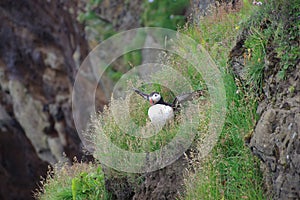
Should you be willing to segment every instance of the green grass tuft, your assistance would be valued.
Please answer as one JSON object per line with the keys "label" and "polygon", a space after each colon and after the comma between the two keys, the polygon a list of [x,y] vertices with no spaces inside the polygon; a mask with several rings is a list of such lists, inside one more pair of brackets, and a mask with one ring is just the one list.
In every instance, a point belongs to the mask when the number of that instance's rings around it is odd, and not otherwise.
{"label": "green grass tuft", "polygon": [[83,199],[97,200],[98,199],[107,200],[111,199],[109,193],[105,190],[104,183],[104,175],[102,171],[101,167],[91,164],[78,163],[74,163],[71,167],[67,164],[61,165],[63,166],[55,165],[53,170],[49,171],[48,177],[43,181],[41,181],[42,185],[40,190],[36,192],[35,197],[41,200],[85,200]]}

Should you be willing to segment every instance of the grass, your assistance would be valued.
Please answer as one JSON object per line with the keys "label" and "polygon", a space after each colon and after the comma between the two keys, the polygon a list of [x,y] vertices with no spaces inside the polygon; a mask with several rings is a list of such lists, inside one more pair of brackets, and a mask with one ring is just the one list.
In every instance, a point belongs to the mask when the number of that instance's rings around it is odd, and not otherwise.
{"label": "grass", "polygon": [[60,166],[61,163],[54,166],[54,169],[49,169],[49,173],[46,179],[43,179],[39,190],[35,192],[35,198],[43,200],[82,200],[87,199],[94,200],[98,199],[107,200],[111,199],[109,193],[105,190],[104,183],[104,175],[100,167],[93,164],[87,164],[75,162],[72,166],[66,163]]}
{"label": "grass", "polygon": [[[253,10],[248,2],[244,0],[244,6],[238,13],[225,13],[219,12],[220,16],[212,16],[208,19],[201,21],[199,26],[193,27],[185,31],[194,38],[196,38],[210,53],[223,72],[223,78],[226,90],[227,102],[227,114],[224,127],[218,142],[211,155],[199,164],[195,164],[196,173],[189,172],[186,178],[186,192],[183,199],[265,199],[263,192],[262,180],[262,176],[259,170],[259,162],[252,154],[249,148],[245,144],[245,137],[251,134],[257,117],[255,113],[256,109],[256,102],[254,97],[247,94],[242,86],[238,87],[235,82],[233,76],[226,67],[229,53],[235,43],[235,39],[240,29],[244,25],[239,22],[246,20]],[[253,44],[249,39],[249,45]]]}
{"label": "grass", "polygon": [[283,80],[287,71],[299,62],[300,54],[299,37],[300,25],[299,16],[300,14],[299,9],[300,5],[299,1],[295,0],[287,1],[279,0],[277,1],[270,1],[260,8],[256,13],[252,15],[245,25],[249,32],[249,36],[245,42],[245,46],[248,50],[248,63],[247,63],[249,71],[248,77],[249,81],[249,85],[253,86],[256,92],[261,92],[262,84],[261,82],[264,74],[262,71],[265,67],[264,60],[267,54],[274,54],[274,58],[277,65],[278,72],[277,77]]}
{"label": "grass", "polygon": [[[94,157],[98,159],[103,163],[118,170],[133,173],[142,172],[147,161],[144,153],[149,152],[149,159],[162,158],[158,155],[165,152],[160,150],[170,143],[175,140],[174,145],[178,148],[174,151],[180,150],[181,141],[186,140],[190,140],[191,136],[197,128],[194,123],[186,123],[186,121],[193,121],[200,120],[201,124],[205,127],[209,110],[205,107],[200,111],[201,115],[199,115],[198,109],[193,109],[199,104],[206,104],[202,99],[195,101],[186,107],[182,107],[181,111],[176,117],[176,121],[171,122],[158,131],[147,119],[147,111],[149,107],[149,103],[133,92],[131,95],[128,94],[125,99],[112,99],[109,106],[93,120],[91,128],[86,134],[94,145]],[[159,84],[148,84],[141,87],[145,92],[153,91],[157,91],[163,94],[170,94],[164,96],[166,101],[173,100],[174,96],[170,93],[168,89]],[[164,76],[164,72],[160,71],[159,76]],[[175,82],[171,78],[167,81]],[[159,79],[156,74],[153,75]],[[175,146],[169,146],[172,148]]]}
{"label": "grass", "polygon": [[237,89],[233,79],[230,75],[227,75],[227,79],[225,79],[227,91],[228,110],[224,128],[220,137],[217,145],[214,149],[210,157],[203,161],[200,166],[196,166],[197,169],[195,174],[189,174],[186,179],[186,188],[187,190],[184,199],[238,199],[264,199],[262,184],[262,177],[259,168],[259,163],[257,159],[253,157],[249,148],[245,146],[244,137],[251,133],[255,120],[255,102],[251,100],[246,102],[244,98],[243,94],[236,94]]}

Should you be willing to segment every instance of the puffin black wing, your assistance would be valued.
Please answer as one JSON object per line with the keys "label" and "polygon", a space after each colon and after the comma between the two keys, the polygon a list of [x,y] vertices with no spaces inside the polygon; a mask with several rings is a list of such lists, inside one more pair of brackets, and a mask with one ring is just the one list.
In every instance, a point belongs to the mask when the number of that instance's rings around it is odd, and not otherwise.
{"label": "puffin black wing", "polygon": [[133,88],[134,91],[142,97],[147,100],[149,99],[149,95],[144,93],[139,90],[135,88]]}
{"label": "puffin black wing", "polygon": [[173,108],[175,109],[179,107],[181,103],[188,101],[191,101],[195,99],[199,98],[199,97],[204,95],[204,91],[202,90],[196,90],[196,91],[188,93],[186,93],[176,96],[176,97],[173,102],[172,105]]}

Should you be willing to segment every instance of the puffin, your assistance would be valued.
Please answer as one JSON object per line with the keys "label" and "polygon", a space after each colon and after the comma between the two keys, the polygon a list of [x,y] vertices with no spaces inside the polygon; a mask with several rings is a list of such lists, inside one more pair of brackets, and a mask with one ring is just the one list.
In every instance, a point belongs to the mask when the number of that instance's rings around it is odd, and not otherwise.
{"label": "puffin", "polygon": [[135,88],[133,88],[134,92],[135,92],[150,103],[151,106],[148,110],[148,116],[152,124],[160,126],[164,126],[167,123],[173,120],[175,115],[175,112],[179,111],[180,108],[182,103],[188,101],[198,98],[204,94],[203,90],[197,90],[193,92],[185,93],[175,97],[175,98],[172,103],[165,102],[163,98],[160,93],[156,92],[153,92],[149,94],[144,93],[139,90]]}

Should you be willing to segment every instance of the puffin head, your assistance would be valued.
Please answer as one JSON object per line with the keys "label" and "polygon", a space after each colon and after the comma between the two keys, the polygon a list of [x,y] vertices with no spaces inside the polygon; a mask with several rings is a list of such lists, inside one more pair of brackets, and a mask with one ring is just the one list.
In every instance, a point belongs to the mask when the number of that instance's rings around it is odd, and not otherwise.
{"label": "puffin head", "polygon": [[155,105],[157,103],[162,100],[162,99],[161,95],[157,92],[153,92],[149,95],[148,99],[151,105]]}

